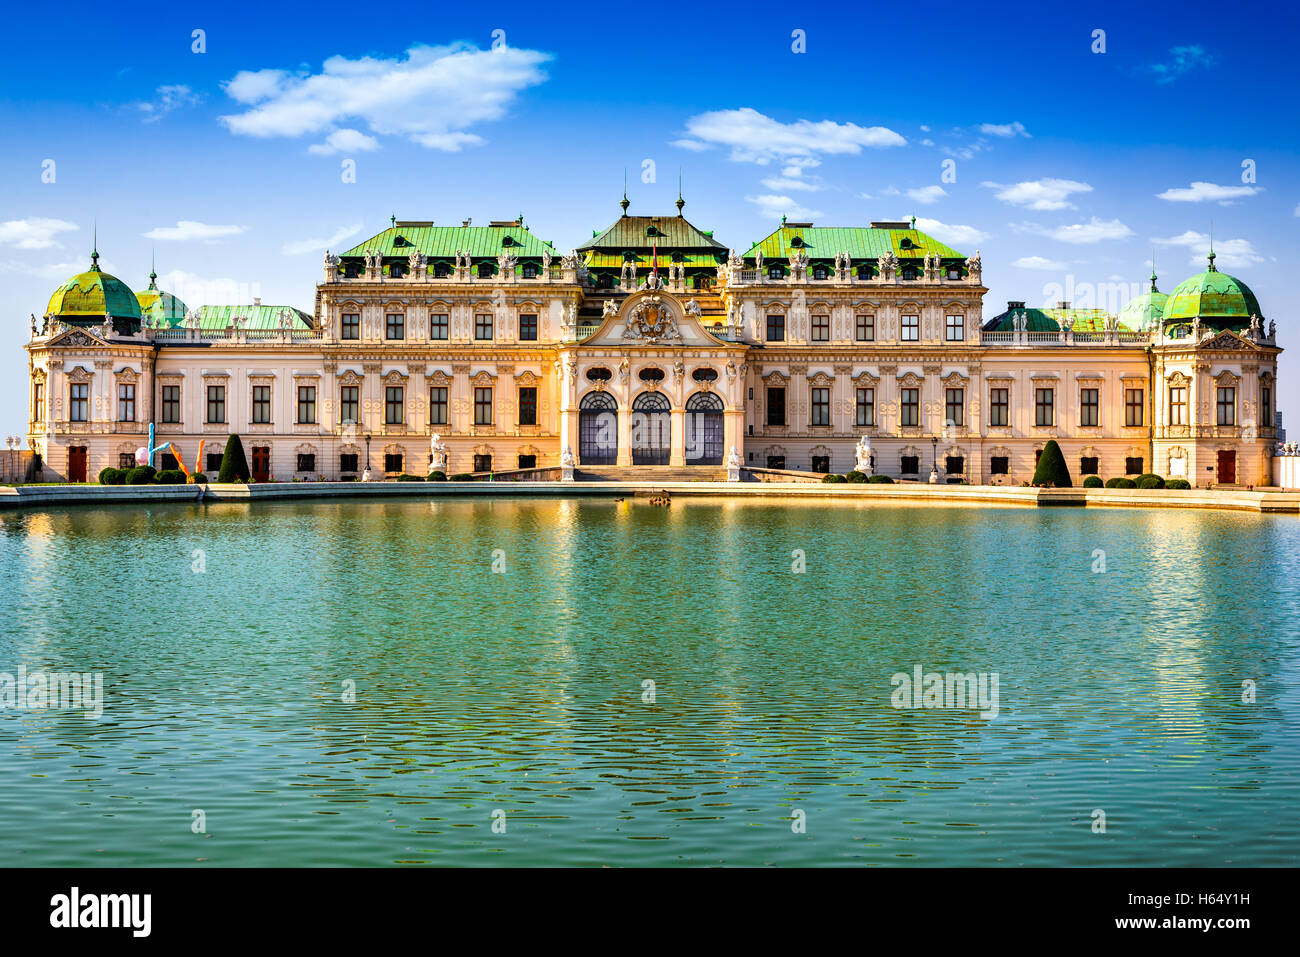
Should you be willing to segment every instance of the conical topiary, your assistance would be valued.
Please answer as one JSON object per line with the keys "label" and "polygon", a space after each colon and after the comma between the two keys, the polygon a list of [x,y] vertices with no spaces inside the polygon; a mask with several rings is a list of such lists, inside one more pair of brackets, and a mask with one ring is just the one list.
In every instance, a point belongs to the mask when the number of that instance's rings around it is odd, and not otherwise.
{"label": "conical topiary", "polygon": [[1066,462],[1057,442],[1049,439],[1040,454],[1031,484],[1040,487],[1065,488],[1072,487],[1071,477]]}
{"label": "conical topiary", "polygon": [[248,481],[250,474],[241,440],[238,435],[234,434],[230,436],[225,446],[218,477],[218,481],[224,483],[243,481]]}

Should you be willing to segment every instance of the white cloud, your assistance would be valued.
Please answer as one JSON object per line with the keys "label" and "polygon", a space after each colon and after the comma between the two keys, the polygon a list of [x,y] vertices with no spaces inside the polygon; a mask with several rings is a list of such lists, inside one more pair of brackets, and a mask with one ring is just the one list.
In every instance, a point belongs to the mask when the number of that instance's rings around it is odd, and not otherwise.
{"label": "white cloud", "polygon": [[769,189],[774,190],[817,191],[822,190],[822,185],[798,178],[770,177],[761,180],[762,185]]}
{"label": "white cloud", "polygon": [[923,132],[930,132],[931,128],[927,125],[921,125],[919,129]]}
{"label": "white cloud", "polygon": [[1257,187],[1245,185],[1241,186],[1228,186],[1205,182],[1195,181],[1185,188],[1172,188],[1157,194],[1157,198],[1177,202],[1191,202],[1214,201],[1219,202],[1223,205],[1228,205],[1231,200],[1242,197],[1254,195],[1261,190]]}
{"label": "white cloud", "polygon": [[157,227],[144,234],[145,238],[163,241],[179,241],[200,240],[209,242],[239,234],[245,231],[247,227],[234,225],[212,225],[194,221],[181,220],[173,227]]}
{"label": "white cloud", "polygon": [[853,123],[838,123],[829,120],[815,121],[804,119],[785,124],[751,108],[712,111],[690,117],[686,122],[687,138],[675,142],[728,147],[731,160],[764,164],[777,160],[786,162],[814,160],[821,154],[859,154],[863,147],[875,148],[905,145],[906,141],[901,135],[885,127],[863,127]]}
{"label": "white cloud", "polygon": [[1063,242],[1074,244],[1088,244],[1111,240],[1123,239],[1134,235],[1133,231],[1119,220],[1104,221],[1094,216],[1086,223],[1046,227],[1028,223],[1015,227],[1019,230],[1045,236]]}
{"label": "white cloud", "polygon": [[[501,119],[520,92],[547,80],[540,66],[551,59],[551,54],[505,46],[486,51],[464,42],[438,47],[414,45],[400,58],[362,57],[354,60],[338,55],[325,60],[321,72],[292,74],[279,70],[242,71],[223,86],[228,96],[249,108],[245,112],[219,117],[232,133],[265,138],[343,132],[363,123],[373,134],[401,136],[426,147],[453,152],[483,142],[482,138],[464,131],[473,124]],[[329,139],[317,152],[329,152]]]}
{"label": "white cloud", "polygon": [[822,211],[805,208],[789,196],[765,194],[756,196],[745,196],[746,201],[758,206],[761,216],[767,219],[778,219],[783,215],[796,220],[813,220],[823,215]]}
{"label": "white cloud", "polygon": [[41,249],[62,246],[55,237],[61,232],[74,231],[80,229],[76,224],[58,219],[50,218],[35,217],[25,219],[0,222],[0,245],[11,246],[22,249]]}
{"label": "white cloud", "polygon": [[177,269],[161,275],[158,280],[158,286],[178,297],[191,309],[204,305],[247,305],[261,296],[260,282],[244,283],[229,277],[211,278]]}
{"label": "white cloud", "polygon": [[709,144],[687,138],[683,138],[678,140],[670,141],[669,145],[688,150],[698,152],[706,151],[712,148]]}
{"label": "white cloud", "polygon": [[1076,207],[1067,200],[1072,193],[1092,192],[1093,187],[1086,183],[1062,179],[1046,178],[1009,185],[988,181],[980,183],[984,187],[998,190],[995,198],[1012,205],[1021,206],[1036,210],[1055,210]]}
{"label": "white cloud", "polygon": [[308,152],[317,155],[330,155],[341,152],[348,153],[379,150],[380,145],[377,139],[353,129],[339,129],[330,133],[323,144],[314,144],[308,147]]}
{"label": "white cloud", "polygon": [[1157,84],[1167,84],[1196,69],[1210,67],[1217,61],[1217,57],[1198,45],[1188,45],[1171,48],[1169,52],[1169,61],[1165,63],[1155,63],[1147,65],[1146,70],[1155,76]]}
{"label": "white cloud", "polygon": [[1020,257],[1012,263],[1013,266],[1026,269],[1052,271],[1064,271],[1067,267],[1066,263],[1038,256]]}
{"label": "white cloud", "polygon": [[340,227],[332,236],[326,239],[308,239],[286,243],[282,248],[282,252],[286,255],[297,255],[315,251],[322,251],[328,249],[338,249],[341,243],[347,239],[360,233],[363,227],[361,223],[350,226]]}
{"label": "white cloud", "polygon": [[916,202],[923,204],[932,204],[948,194],[940,186],[934,185],[924,187],[911,189],[907,190],[906,195]]}
{"label": "white cloud", "polygon": [[[1248,240],[1238,238],[1214,240],[1217,267],[1224,268],[1240,268],[1268,261],[1265,257],[1258,252]],[[1188,230],[1180,235],[1164,239],[1154,237],[1152,241],[1160,245],[1185,247],[1194,251],[1188,264],[1205,267],[1210,245],[1209,234]]]}
{"label": "white cloud", "polygon": [[177,84],[160,86],[155,90],[156,95],[155,100],[135,103],[136,108],[143,114],[143,120],[150,123],[159,121],[167,114],[183,107],[191,106],[200,102],[202,97],[194,92],[186,85]]}
{"label": "white cloud", "polygon": [[932,219],[916,217],[916,226],[919,230],[932,235],[946,243],[950,243],[956,246],[969,246],[988,238],[987,234],[974,227],[968,225],[948,224]]}
{"label": "white cloud", "polygon": [[978,128],[979,132],[985,135],[1007,138],[1020,137],[1031,138],[1021,122],[1014,122],[1009,124],[997,124],[983,123]]}
{"label": "white cloud", "polygon": [[87,264],[84,260],[80,262],[37,265],[14,261],[0,262],[0,274],[18,274],[32,276],[47,279],[62,280],[85,271]]}

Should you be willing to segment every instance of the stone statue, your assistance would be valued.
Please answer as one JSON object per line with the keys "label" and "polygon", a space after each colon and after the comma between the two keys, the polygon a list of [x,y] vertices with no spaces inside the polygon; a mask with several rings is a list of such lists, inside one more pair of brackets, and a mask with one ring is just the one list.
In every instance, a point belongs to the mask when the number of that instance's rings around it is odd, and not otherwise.
{"label": "stone statue", "polygon": [[869,476],[873,474],[873,467],[871,463],[871,447],[869,437],[865,435],[861,436],[855,449],[855,469],[865,475]]}
{"label": "stone statue", "polygon": [[432,433],[430,440],[431,457],[430,471],[445,471],[447,467],[447,447],[442,441],[439,433]]}
{"label": "stone statue", "polygon": [[728,267],[739,268],[743,267],[743,260],[733,249],[729,251]]}
{"label": "stone statue", "polygon": [[518,258],[512,254],[507,252],[503,252],[497,257],[498,261],[499,275],[504,278],[509,277],[513,277]]}
{"label": "stone statue", "polygon": [[566,444],[561,452],[560,461],[561,467],[572,469],[575,465],[575,457],[571,446]]}
{"label": "stone statue", "polygon": [[564,256],[561,263],[563,269],[568,270],[575,270],[578,268],[579,260],[575,249],[571,249],[568,255]]}
{"label": "stone statue", "polygon": [[698,320],[702,317],[702,312],[701,308],[696,300],[692,298],[685,303],[684,310],[686,314]]}
{"label": "stone statue", "polygon": [[630,360],[625,356],[618,366],[618,374],[620,382],[626,384],[630,376]]}
{"label": "stone statue", "polygon": [[734,380],[737,374],[736,366],[734,360],[729,360],[724,368],[729,381]]}
{"label": "stone statue", "polygon": [[549,249],[544,249],[542,256],[542,265],[544,270],[549,270],[552,261],[552,257]]}
{"label": "stone statue", "polygon": [[419,250],[413,250],[408,257],[408,268],[411,275],[414,276],[422,274],[425,270],[426,258]]}
{"label": "stone statue", "polygon": [[1270,320],[1268,330],[1268,335],[1269,339],[1275,339],[1276,335],[1276,320]]}
{"label": "stone statue", "polygon": [[764,262],[764,256],[761,248],[757,250],[755,259],[757,268],[761,274]]}
{"label": "stone statue", "polygon": [[101,338],[106,339],[110,337],[113,331],[112,319],[111,315],[106,313],[102,323],[100,332]]}
{"label": "stone statue", "polygon": [[1259,315],[1251,314],[1248,332],[1251,338],[1260,338],[1262,335],[1262,324]]}
{"label": "stone statue", "polygon": [[618,313],[619,309],[617,302],[612,298],[605,301],[602,314],[602,319],[606,319]]}
{"label": "stone statue", "polygon": [[737,446],[732,445],[729,450],[727,458],[727,482],[740,482],[741,457]]}
{"label": "stone statue", "polygon": [[684,363],[681,359],[677,359],[674,363],[673,368],[673,374],[675,379],[680,381],[685,376],[685,370]]}
{"label": "stone statue", "polygon": [[37,321],[34,313],[30,315],[30,321],[31,337],[36,339],[37,333]]}
{"label": "stone statue", "polygon": [[974,282],[981,282],[981,266],[980,251],[977,249],[974,255],[966,260],[965,264],[968,270],[968,278]]}

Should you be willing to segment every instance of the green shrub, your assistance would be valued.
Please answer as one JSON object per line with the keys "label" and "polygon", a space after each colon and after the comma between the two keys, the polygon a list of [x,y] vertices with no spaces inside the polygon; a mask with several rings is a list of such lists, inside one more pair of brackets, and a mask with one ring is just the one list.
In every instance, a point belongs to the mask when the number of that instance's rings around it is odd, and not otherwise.
{"label": "green shrub", "polygon": [[867,478],[867,482],[873,484],[893,484],[894,480],[890,476],[878,474],[873,474]]}
{"label": "green shrub", "polygon": [[1106,481],[1105,487],[1112,489],[1135,488],[1136,484],[1133,480],[1126,477],[1114,477]]}
{"label": "green shrub", "polygon": [[450,476],[450,481],[472,481],[474,476],[470,473],[463,472],[461,473],[456,473]]}
{"label": "green shrub", "polygon": [[186,483],[186,476],[183,470],[177,469],[166,469],[158,472],[156,478],[158,484],[178,485]]}
{"label": "green shrub", "polygon": [[98,476],[98,480],[101,485],[123,485],[126,474],[124,470],[112,467],[107,467],[102,469]]}
{"label": "green shrub", "polygon": [[424,477],[406,473],[402,473],[397,476],[396,481],[403,482],[410,482],[425,481]]}
{"label": "green shrub", "polygon": [[1085,488],[1099,488],[1103,487],[1103,481],[1097,475],[1090,475],[1083,479],[1082,486]]}
{"label": "green shrub", "polygon": [[851,483],[863,483],[867,482],[868,478],[865,474],[860,471],[855,469],[846,474],[846,480]]}
{"label": "green shrub", "polygon": [[156,472],[151,466],[146,465],[144,466],[136,466],[126,472],[125,479],[125,483],[129,485],[144,485],[151,484],[154,480]]}
{"label": "green shrub", "polygon": [[226,442],[219,472],[218,482],[225,483],[241,481],[247,482],[251,477],[251,473],[247,464],[242,442],[237,434],[232,434]]}
{"label": "green shrub", "polygon": [[209,480],[205,473],[197,472],[190,477],[190,482],[194,484],[207,484]]}
{"label": "green shrub", "polygon": [[1163,489],[1165,486],[1165,481],[1161,476],[1151,473],[1144,473],[1135,480],[1136,487],[1140,489]]}
{"label": "green shrub", "polygon": [[1073,486],[1067,464],[1057,442],[1053,439],[1048,440],[1041,453],[1031,483],[1032,485],[1045,488],[1068,488]]}
{"label": "green shrub", "polygon": [[831,473],[823,476],[822,481],[823,484],[845,483],[847,481],[844,475]]}
{"label": "green shrub", "polygon": [[445,472],[441,470],[434,470],[427,476],[427,481],[447,481],[447,476]]}
{"label": "green shrub", "polygon": [[1164,487],[1167,489],[1190,490],[1191,486],[1189,480],[1178,478],[1167,480]]}

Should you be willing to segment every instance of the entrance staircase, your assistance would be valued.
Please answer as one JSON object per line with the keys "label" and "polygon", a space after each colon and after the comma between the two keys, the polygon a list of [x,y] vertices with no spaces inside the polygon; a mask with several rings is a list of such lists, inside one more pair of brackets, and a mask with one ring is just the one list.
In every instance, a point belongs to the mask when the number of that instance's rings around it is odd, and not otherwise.
{"label": "entrance staircase", "polygon": [[680,482],[725,482],[727,478],[726,466],[685,466],[679,467],[659,466],[580,466],[575,471],[575,481],[619,481],[653,483]]}

